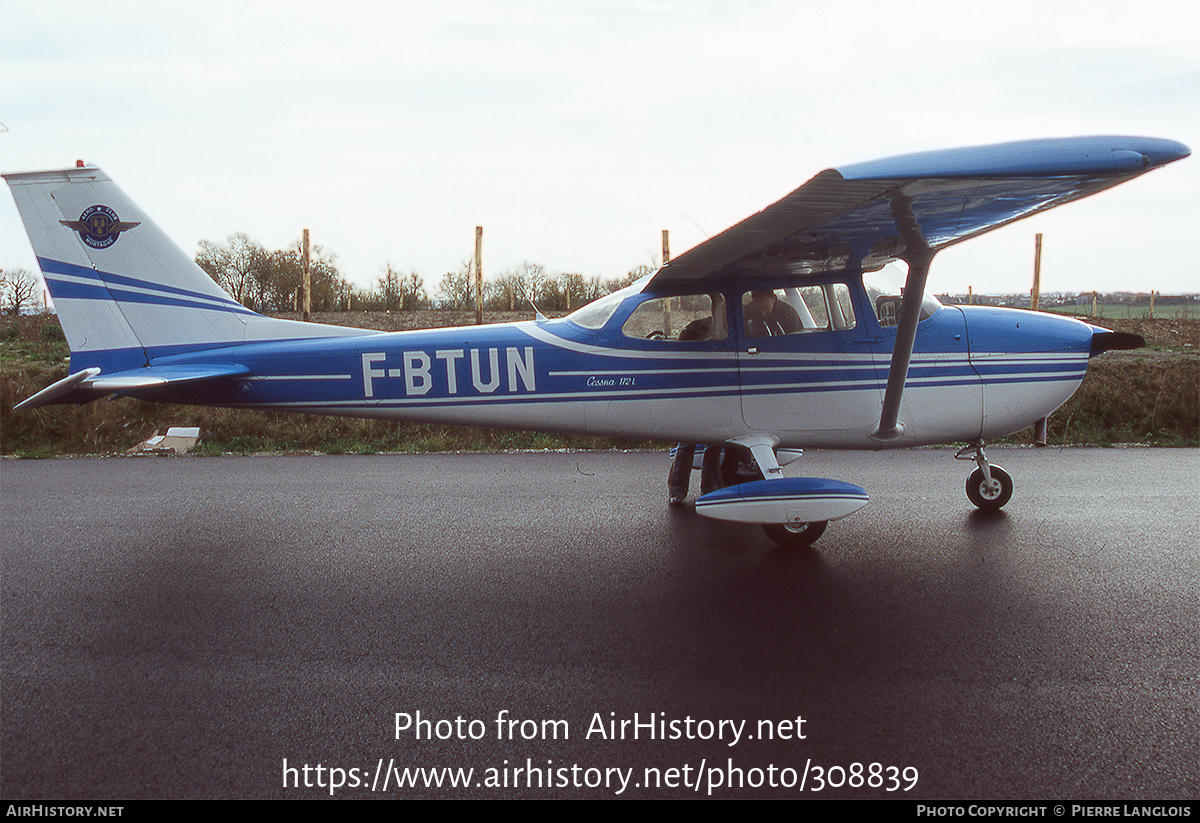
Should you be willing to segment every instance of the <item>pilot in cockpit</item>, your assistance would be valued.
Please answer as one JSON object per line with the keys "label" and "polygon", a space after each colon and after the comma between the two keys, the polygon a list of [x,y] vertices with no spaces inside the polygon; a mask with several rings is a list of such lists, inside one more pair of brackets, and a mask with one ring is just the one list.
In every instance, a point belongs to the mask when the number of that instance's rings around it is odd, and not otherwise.
{"label": "pilot in cockpit", "polygon": [[795,310],[788,304],[778,300],[773,290],[765,289],[751,291],[751,300],[744,308],[747,337],[757,337],[782,335],[798,333],[801,328],[800,318]]}

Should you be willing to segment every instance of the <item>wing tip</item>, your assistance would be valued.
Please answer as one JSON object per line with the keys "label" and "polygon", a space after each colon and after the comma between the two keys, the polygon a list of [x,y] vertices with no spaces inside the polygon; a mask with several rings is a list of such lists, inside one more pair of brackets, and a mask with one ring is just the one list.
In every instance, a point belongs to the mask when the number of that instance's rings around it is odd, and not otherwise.
{"label": "wing tip", "polygon": [[1030,177],[1081,174],[1125,174],[1150,170],[1190,156],[1192,150],[1180,142],[1167,139],[1131,136],[1107,135],[1101,136],[1046,138],[905,154],[840,167],[840,171],[847,180],[880,179],[902,179],[916,177],[969,177],[973,176]]}

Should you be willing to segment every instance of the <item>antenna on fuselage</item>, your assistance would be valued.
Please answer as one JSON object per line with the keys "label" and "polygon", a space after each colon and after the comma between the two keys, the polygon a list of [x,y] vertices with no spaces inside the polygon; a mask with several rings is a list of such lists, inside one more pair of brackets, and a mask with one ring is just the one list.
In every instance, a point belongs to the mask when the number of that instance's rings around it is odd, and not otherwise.
{"label": "antenna on fuselage", "polygon": [[540,310],[536,305],[531,295],[528,292],[524,295],[527,301],[533,309],[535,313],[535,322],[543,322],[549,319],[540,311]]}

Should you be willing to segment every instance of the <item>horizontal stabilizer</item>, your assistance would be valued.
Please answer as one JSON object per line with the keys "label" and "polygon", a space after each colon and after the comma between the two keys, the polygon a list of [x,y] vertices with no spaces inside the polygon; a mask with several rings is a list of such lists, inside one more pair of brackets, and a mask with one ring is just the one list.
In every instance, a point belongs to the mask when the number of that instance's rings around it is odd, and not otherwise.
{"label": "horizontal stabilizer", "polygon": [[88,368],[70,375],[41,390],[25,400],[13,406],[13,410],[31,409],[55,403],[72,402],[63,398],[76,392],[82,382],[97,375],[102,371],[98,368]]}
{"label": "horizontal stabilizer", "polygon": [[248,374],[250,370],[244,366],[233,364],[223,365],[181,365],[155,366],[104,375],[90,382],[90,387],[106,392],[115,392],[135,388],[144,388],[169,384],[174,384],[219,378],[236,377]]}
{"label": "horizontal stabilizer", "polygon": [[99,368],[89,368],[68,376],[14,406],[13,410],[33,409],[44,405],[70,403],[86,403],[106,395],[129,390],[208,380],[236,377],[250,373],[247,367],[234,364],[212,365],[163,365],[103,374]]}

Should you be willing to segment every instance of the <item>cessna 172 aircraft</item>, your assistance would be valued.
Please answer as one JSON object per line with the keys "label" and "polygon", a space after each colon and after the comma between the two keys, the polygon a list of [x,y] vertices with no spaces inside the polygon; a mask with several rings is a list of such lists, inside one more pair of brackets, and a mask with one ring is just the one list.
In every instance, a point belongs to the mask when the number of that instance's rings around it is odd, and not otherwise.
{"label": "cessna 172 aircraft", "polygon": [[1042,140],[912,154],[824,171],[780,201],[679,256],[646,278],[557,320],[387,333],[262,317],[227,295],[97,167],[6,175],[71,347],[70,374],[15,407],[84,402],[112,394],[150,401],[620,436],[721,445],[747,456],[758,477],[698,497],[695,510],[710,517],[763,524],[771,538],[783,545],[809,545],[831,520],[851,514],[867,502],[866,490],[844,481],[783,476],[780,465],[802,448],[876,449],[967,441],[961,456],[976,461],[966,492],[976,507],[1001,508],[1012,496],[1012,478],[985,458],[984,441],[1025,429],[1063,404],[1081,383],[1090,357],[1108,349],[1143,346],[1140,336],[1115,333],[1071,319],[1019,310],[941,305],[925,291],[930,264],[937,251],[1000,226],[1114,186],[1191,153],[1177,142],[1129,136]]}

